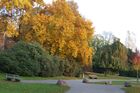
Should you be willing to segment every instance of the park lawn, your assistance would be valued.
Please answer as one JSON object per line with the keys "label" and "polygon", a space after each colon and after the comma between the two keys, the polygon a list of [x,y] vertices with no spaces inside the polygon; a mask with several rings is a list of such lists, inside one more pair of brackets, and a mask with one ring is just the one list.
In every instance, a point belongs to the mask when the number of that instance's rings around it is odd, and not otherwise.
{"label": "park lawn", "polygon": [[51,84],[36,84],[22,83],[10,82],[4,81],[0,81],[0,93],[64,93],[70,88],[66,86],[62,86]]}
{"label": "park lawn", "polygon": [[[120,81],[112,81],[112,84],[110,85],[124,85],[124,84],[127,80],[122,81],[124,80]],[[130,81],[129,81],[131,85],[132,83],[132,86],[139,86],[140,84],[140,83],[138,83],[135,81]],[[105,82],[94,82],[94,84],[105,84]]]}
{"label": "park lawn", "polygon": [[34,77],[20,77],[24,80],[61,80],[59,79],[66,80],[74,80],[79,79],[81,78],[73,77],[69,77],[63,76],[49,77],[36,77],[32,76]]}
{"label": "park lawn", "polygon": [[1,80],[5,79],[5,75],[0,73],[0,80]]}
{"label": "park lawn", "polygon": [[134,86],[125,88],[123,88],[125,91],[125,93],[140,93],[140,85],[138,85]]}
{"label": "park lawn", "polygon": [[[68,77],[64,76],[50,77],[43,77],[33,76],[27,77],[29,76],[21,76],[19,77],[23,80],[61,80],[59,79],[66,80],[72,80],[81,79],[77,77]],[[0,73],[0,80],[4,80],[5,79],[5,75],[7,74],[4,74]]]}
{"label": "park lawn", "polygon": [[[44,77],[32,76],[34,77],[21,76],[21,79],[24,80],[57,80],[61,79],[66,80],[71,80],[82,79],[82,76],[81,78],[77,77],[68,77],[64,76],[50,77]],[[104,74],[97,73],[93,73],[98,76],[98,79],[113,79],[126,80],[136,79],[137,78],[127,77],[115,75],[107,75],[105,78]],[[5,74],[0,74],[0,80],[6,79],[5,78]]]}
{"label": "park lawn", "polygon": [[[126,81],[112,81],[112,84],[110,85],[124,85],[124,82]],[[94,84],[105,84],[104,80],[103,82],[94,82]]]}
{"label": "park lawn", "polygon": [[96,73],[94,74],[96,75],[100,78],[97,79],[115,79],[124,80],[137,79],[133,77],[128,77],[116,75],[109,75],[105,76],[104,74]]}

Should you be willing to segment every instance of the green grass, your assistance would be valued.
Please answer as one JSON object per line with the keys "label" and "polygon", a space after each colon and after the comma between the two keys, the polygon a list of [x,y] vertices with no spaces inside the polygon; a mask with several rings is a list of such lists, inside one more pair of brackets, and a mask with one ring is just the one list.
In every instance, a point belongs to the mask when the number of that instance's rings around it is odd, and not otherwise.
{"label": "green grass", "polygon": [[[61,79],[66,80],[70,80],[81,79],[77,77],[68,77],[64,76],[50,77],[41,77],[33,76],[29,77],[25,76],[21,76],[19,77],[23,80],[57,80]],[[0,72],[0,80],[4,80],[5,78],[5,74],[1,74]]]}
{"label": "green grass", "polygon": [[[124,85],[124,82],[126,81],[112,81],[112,85]],[[93,84],[105,84],[105,82],[96,82]]]}
{"label": "green grass", "polygon": [[[139,86],[140,85],[140,81],[138,84],[137,81],[132,81],[122,80],[120,81],[112,81],[112,85],[125,85],[123,84],[127,81],[128,82],[133,86]],[[94,84],[105,84],[105,81],[101,82],[94,82]]]}
{"label": "green grass", "polygon": [[[64,93],[70,88],[67,86],[60,86],[53,84],[34,84],[24,83],[8,82],[4,80],[5,78],[5,74],[0,74],[0,93]],[[23,79],[31,79],[33,80],[42,79],[40,80],[45,79],[43,80],[48,79],[52,79],[50,78],[34,77],[20,77]],[[69,78],[63,77],[54,77],[54,79],[64,78],[68,79]]]}
{"label": "green grass", "polygon": [[69,88],[66,86],[60,86],[52,84],[34,84],[20,83],[8,82],[4,81],[0,81],[0,93],[65,93]]}
{"label": "green grass", "polygon": [[61,79],[66,80],[73,80],[78,79],[80,78],[72,77],[68,77],[62,76],[59,76],[55,77],[20,77],[24,80],[57,80]]}
{"label": "green grass", "polygon": [[125,88],[123,88],[125,91],[125,93],[140,93],[140,85],[138,85],[134,86]]}
{"label": "green grass", "polygon": [[5,75],[0,73],[0,80],[1,80],[5,79]]}
{"label": "green grass", "polygon": [[98,79],[116,79],[125,80],[136,79],[132,77],[127,77],[116,75],[109,75],[105,76],[104,74],[96,73],[94,74],[96,75],[100,78]]}
{"label": "green grass", "polygon": [[[123,80],[125,81],[112,81],[112,85],[125,85],[123,84],[127,81]],[[135,82],[137,81],[132,81],[130,82],[129,80],[130,84],[132,84],[132,86],[139,86],[140,84],[140,83]],[[105,84],[105,82],[94,82],[94,84]]]}
{"label": "green grass", "polygon": [[[70,80],[81,79],[83,78],[72,77],[58,76],[56,77],[21,77],[21,79],[26,80],[57,80],[61,79],[66,80]],[[98,76],[98,79],[113,79],[126,80],[135,79],[137,78],[127,77],[115,75],[107,75],[105,78],[104,74],[97,73],[93,73]],[[0,80],[5,79],[5,74],[0,74]]]}

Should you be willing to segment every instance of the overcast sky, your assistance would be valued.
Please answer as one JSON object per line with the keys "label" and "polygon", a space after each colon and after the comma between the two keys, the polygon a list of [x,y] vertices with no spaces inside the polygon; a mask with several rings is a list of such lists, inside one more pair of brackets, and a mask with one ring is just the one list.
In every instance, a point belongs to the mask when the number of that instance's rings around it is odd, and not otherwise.
{"label": "overcast sky", "polygon": [[[73,0],[78,4],[81,15],[88,19],[90,19],[93,23],[94,28],[95,26],[95,32],[96,34],[99,33],[101,34],[103,31],[108,31],[112,32],[115,36],[120,38],[123,43],[124,43],[126,38],[127,33],[128,29],[129,31],[134,33],[136,38],[136,45],[140,50],[140,0]],[[52,2],[52,0],[44,0],[47,2]]]}

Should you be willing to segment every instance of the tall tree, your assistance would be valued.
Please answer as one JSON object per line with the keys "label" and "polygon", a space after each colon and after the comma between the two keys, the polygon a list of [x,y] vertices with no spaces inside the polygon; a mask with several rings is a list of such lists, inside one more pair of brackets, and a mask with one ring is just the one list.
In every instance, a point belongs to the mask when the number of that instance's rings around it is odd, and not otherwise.
{"label": "tall tree", "polygon": [[51,4],[47,5],[43,8],[42,8],[37,12],[32,11],[30,12],[25,12],[27,13],[23,15],[25,16],[20,17],[19,22],[19,28],[17,29],[19,33],[18,38],[19,39],[21,39],[27,42],[39,42],[49,53],[53,55],[57,55],[63,58],[65,58],[71,60],[75,60],[81,63],[84,67],[88,67],[91,66],[92,60],[92,47],[89,46],[93,36],[94,28],[92,27],[92,23],[88,20],[82,17],[78,11],[77,8],[73,8],[76,6],[72,4],[74,3],[69,3],[64,0],[57,0]]}
{"label": "tall tree", "polygon": [[108,42],[109,41],[105,40],[104,36],[100,35],[101,34],[98,34],[94,35],[92,42],[92,46],[93,46],[95,52],[100,48],[108,44]]}
{"label": "tall tree", "polygon": [[[96,45],[93,47],[97,47],[96,52],[95,50],[95,54],[93,58],[93,67],[97,68],[98,70],[99,68],[103,69],[103,70],[105,74],[106,75],[108,71],[112,71],[110,72],[114,71],[118,72],[121,69],[126,66],[127,62],[127,50],[125,46],[119,41],[119,39],[113,36],[110,37],[112,38],[111,43],[109,39],[98,38],[97,40],[97,38],[93,39],[97,41],[93,44]],[[106,43],[103,43],[104,42]]]}
{"label": "tall tree", "polygon": [[139,82],[139,76],[140,64],[140,54],[138,50],[137,49],[135,53],[134,53],[132,58],[133,62],[134,69],[136,70],[137,74],[137,82]]}
{"label": "tall tree", "polygon": [[[121,40],[116,40],[118,41],[113,41],[115,42],[111,45],[112,49],[112,62],[114,62],[114,64],[119,64],[117,65],[116,66],[117,66],[119,70],[124,69],[125,69],[126,66],[127,68],[127,52],[128,52],[126,47],[119,41]],[[114,65],[114,66],[115,66],[115,65]]]}
{"label": "tall tree", "polygon": [[25,14],[25,13],[30,11],[33,10],[34,5],[35,3],[41,6],[45,5],[44,4],[43,0],[0,0],[0,30],[1,28],[0,34],[3,34],[3,49],[5,49],[8,36],[9,37],[16,37],[18,35],[18,31],[17,33],[19,26],[18,22],[20,17]]}
{"label": "tall tree", "polygon": [[133,32],[127,31],[127,34],[125,43],[126,47],[132,49],[134,52],[136,48],[136,44],[135,46],[136,42],[135,34]]}
{"label": "tall tree", "polygon": [[7,10],[11,10],[11,9],[15,8],[15,7],[20,9],[23,8],[27,10],[32,9],[35,3],[42,5],[44,5],[44,1],[42,0],[1,0],[0,3],[1,3],[0,6],[1,8],[5,6],[7,7]]}

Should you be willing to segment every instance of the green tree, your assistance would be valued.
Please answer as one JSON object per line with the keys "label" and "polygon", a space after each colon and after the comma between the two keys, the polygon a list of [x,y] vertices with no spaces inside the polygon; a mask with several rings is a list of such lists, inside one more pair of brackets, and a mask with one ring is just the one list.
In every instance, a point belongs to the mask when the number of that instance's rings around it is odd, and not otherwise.
{"label": "green tree", "polygon": [[118,71],[122,69],[126,69],[128,67],[127,58],[127,52],[128,54],[127,48],[119,41],[121,40],[116,40],[118,41],[113,41],[115,42],[111,45],[112,49],[112,63],[113,61],[115,65],[116,63],[118,64],[113,66],[119,67],[118,68],[117,67]]}
{"label": "green tree", "polygon": [[96,68],[98,68],[94,70],[99,70],[99,68],[102,69],[102,70],[105,74],[106,76],[107,72],[117,72],[118,74],[119,70],[120,70],[126,66],[127,64],[127,49],[116,37],[112,36],[111,37],[111,42],[109,39],[101,38],[101,40],[97,38],[95,40],[97,41],[94,43],[94,47],[96,47],[95,51],[96,50],[93,60],[93,67]]}

